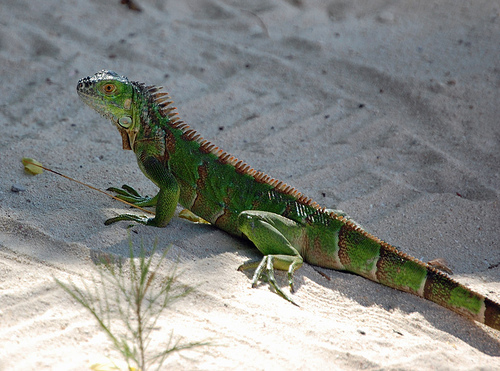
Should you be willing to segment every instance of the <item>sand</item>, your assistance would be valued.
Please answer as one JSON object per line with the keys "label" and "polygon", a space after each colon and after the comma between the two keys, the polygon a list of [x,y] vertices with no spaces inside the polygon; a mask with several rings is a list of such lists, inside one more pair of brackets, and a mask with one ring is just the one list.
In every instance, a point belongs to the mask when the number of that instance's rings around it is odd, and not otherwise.
{"label": "sand", "polygon": [[[54,283],[54,278],[90,281],[97,256],[104,254],[128,255],[128,223],[105,226],[103,220],[129,209],[124,205],[48,172],[35,177],[24,173],[20,158],[29,156],[58,171],[102,189],[127,183],[147,194],[154,194],[155,186],[141,174],[132,152],[122,150],[120,136],[112,125],[80,102],[75,90],[78,79],[107,68],[132,79],[163,86],[171,93],[182,119],[219,146],[258,169],[293,186],[325,207],[342,209],[374,234],[422,260],[445,258],[458,281],[500,302],[500,202],[500,93],[500,4],[495,1],[268,1],[136,1],[143,11],[132,11],[118,1],[1,1],[0,6],[0,313],[0,370],[83,370],[105,358],[119,358],[93,319]],[[293,296],[300,308],[289,304],[263,284],[251,290],[249,273],[237,272],[237,266],[260,255],[250,245],[209,226],[193,224],[176,217],[166,229],[134,226],[130,233],[134,246],[157,244],[162,251],[171,245],[168,261],[178,260],[182,283],[196,287],[196,291],[168,309],[157,330],[159,337],[173,333],[187,341],[211,341],[215,345],[171,355],[164,368],[206,370],[345,369],[500,369],[500,333],[415,296],[389,289],[357,276],[324,269],[320,273],[307,263],[296,273],[297,292]],[[286,289],[286,275],[277,273],[278,282]]]}

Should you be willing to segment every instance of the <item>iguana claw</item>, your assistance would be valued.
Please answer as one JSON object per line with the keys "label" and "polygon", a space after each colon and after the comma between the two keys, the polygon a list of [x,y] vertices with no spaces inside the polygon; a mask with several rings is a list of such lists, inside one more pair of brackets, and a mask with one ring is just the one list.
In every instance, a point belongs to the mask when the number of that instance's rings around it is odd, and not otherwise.
{"label": "iguana claw", "polygon": [[153,218],[148,218],[145,216],[141,216],[130,214],[122,214],[115,217],[107,219],[104,223],[105,225],[109,225],[119,221],[131,221],[146,225],[150,225],[155,226],[154,222],[151,222],[155,219]]}
{"label": "iguana claw", "polygon": [[117,193],[116,197],[123,200],[133,204],[137,206],[155,206],[157,202],[157,197],[142,196],[132,187],[125,184],[121,188],[111,187],[106,190]]}

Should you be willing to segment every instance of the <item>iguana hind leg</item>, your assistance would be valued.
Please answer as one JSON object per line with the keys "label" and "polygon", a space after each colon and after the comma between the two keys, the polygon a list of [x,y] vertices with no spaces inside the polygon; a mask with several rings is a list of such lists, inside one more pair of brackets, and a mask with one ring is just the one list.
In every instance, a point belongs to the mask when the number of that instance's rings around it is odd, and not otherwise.
{"label": "iguana hind leg", "polygon": [[289,219],[274,213],[261,211],[243,211],[238,218],[238,225],[241,232],[249,238],[264,256],[260,262],[249,262],[239,267],[239,271],[257,267],[252,280],[252,287],[256,287],[258,280],[265,275],[269,283],[275,290],[280,295],[287,300],[296,305],[296,303],[286,294],[281,289],[277,284],[274,275],[274,269],[284,270],[288,272],[288,281],[292,292],[294,291],[293,282],[293,273],[302,265],[303,260],[298,249],[293,246],[301,237],[303,228],[297,223]]}

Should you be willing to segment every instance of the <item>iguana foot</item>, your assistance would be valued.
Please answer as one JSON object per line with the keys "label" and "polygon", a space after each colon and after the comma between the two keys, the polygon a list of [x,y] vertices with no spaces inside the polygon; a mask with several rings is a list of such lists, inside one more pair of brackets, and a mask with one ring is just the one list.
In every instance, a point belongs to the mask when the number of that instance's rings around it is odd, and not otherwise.
{"label": "iguana foot", "polygon": [[[299,306],[296,302],[287,295],[277,284],[274,274],[274,270],[275,264],[279,266],[285,261],[288,266],[288,282],[292,293],[294,292],[293,273],[302,263],[302,259],[293,259],[295,257],[276,255],[266,255],[260,262],[254,261],[242,265],[237,269],[240,271],[251,269],[256,267],[252,280],[252,287],[254,288],[257,286],[259,279],[263,279],[267,281],[280,296],[294,305]],[[290,261],[292,257],[293,261]]]}
{"label": "iguana foot", "polygon": [[157,196],[153,197],[145,196],[141,196],[134,188],[127,185],[122,185],[122,188],[111,187],[106,190],[117,193],[116,197],[123,200],[133,204],[137,206],[152,206],[156,205],[157,201]]}
{"label": "iguana foot", "polygon": [[104,223],[105,225],[109,225],[119,221],[131,221],[146,225],[155,226],[157,226],[155,222],[155,218],[149,218],[145,216],[142,216],[130,214],[122,214],[115,217],[107,219]]}

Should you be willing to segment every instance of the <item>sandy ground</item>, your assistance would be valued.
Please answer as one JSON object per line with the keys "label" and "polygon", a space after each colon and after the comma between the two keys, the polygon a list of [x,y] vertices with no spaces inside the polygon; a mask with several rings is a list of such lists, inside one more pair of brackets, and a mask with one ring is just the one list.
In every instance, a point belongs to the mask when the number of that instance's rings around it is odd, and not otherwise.
{"label": "sandy ground", "polygon": [[[1,0],[0,5],[0,319],[0,370],[84,370],[104,357],[117,357],[92,318],[56,285],[53,278],[88,280],[93,272],[93,257],[101,253],[128,254],[127,222],[105,227],[102,221],[128,208],[124,205],[49,173],[34,177],[23,173],[21,157],[35,157],[47,166],[103,189],[128,183],[151,195],[155,187],[140,173],[132,152],[122,150],[117,129],[80,102],[75,91],[77,80],[102,69],[112,69],[135,80],[168,87],[182,118],[208,139],[255,167],[292,185],[324,206],[343,209],[371,232],[422,260],[445,257],[459,281],[497,301],[500,297],[499,193],[500,145],[500,4],[496,1],[340,1],[284,0],[138,1],[143,12],[135,12],[116,1]],[[211,340],[217,345],[173,355],[165,364],[171,369],[229,370],[320,369],[488,369],[500,367],[500,333],[466,319],[425,300],[378,285],[353,275],[322,269],[330,281],[306,263],[297,273],[296,308],[277,296],[264,284],[251,290],[249,274],[236,271],[241,263],[260,256],[251,246],[209,226],[196,225],[175,217],[167,228],[132,227],[133,244],[151,246],[156,239],[161,250],[172,244],[168,259],[179,259],[183,283],[198,287],[195,292],[168,310],[157,333],[167,335],[171,332],[187,341]],[[277,278],[285,287],[285,276],[280,273]],[[25,191],[12,192],[13,185]]]}

